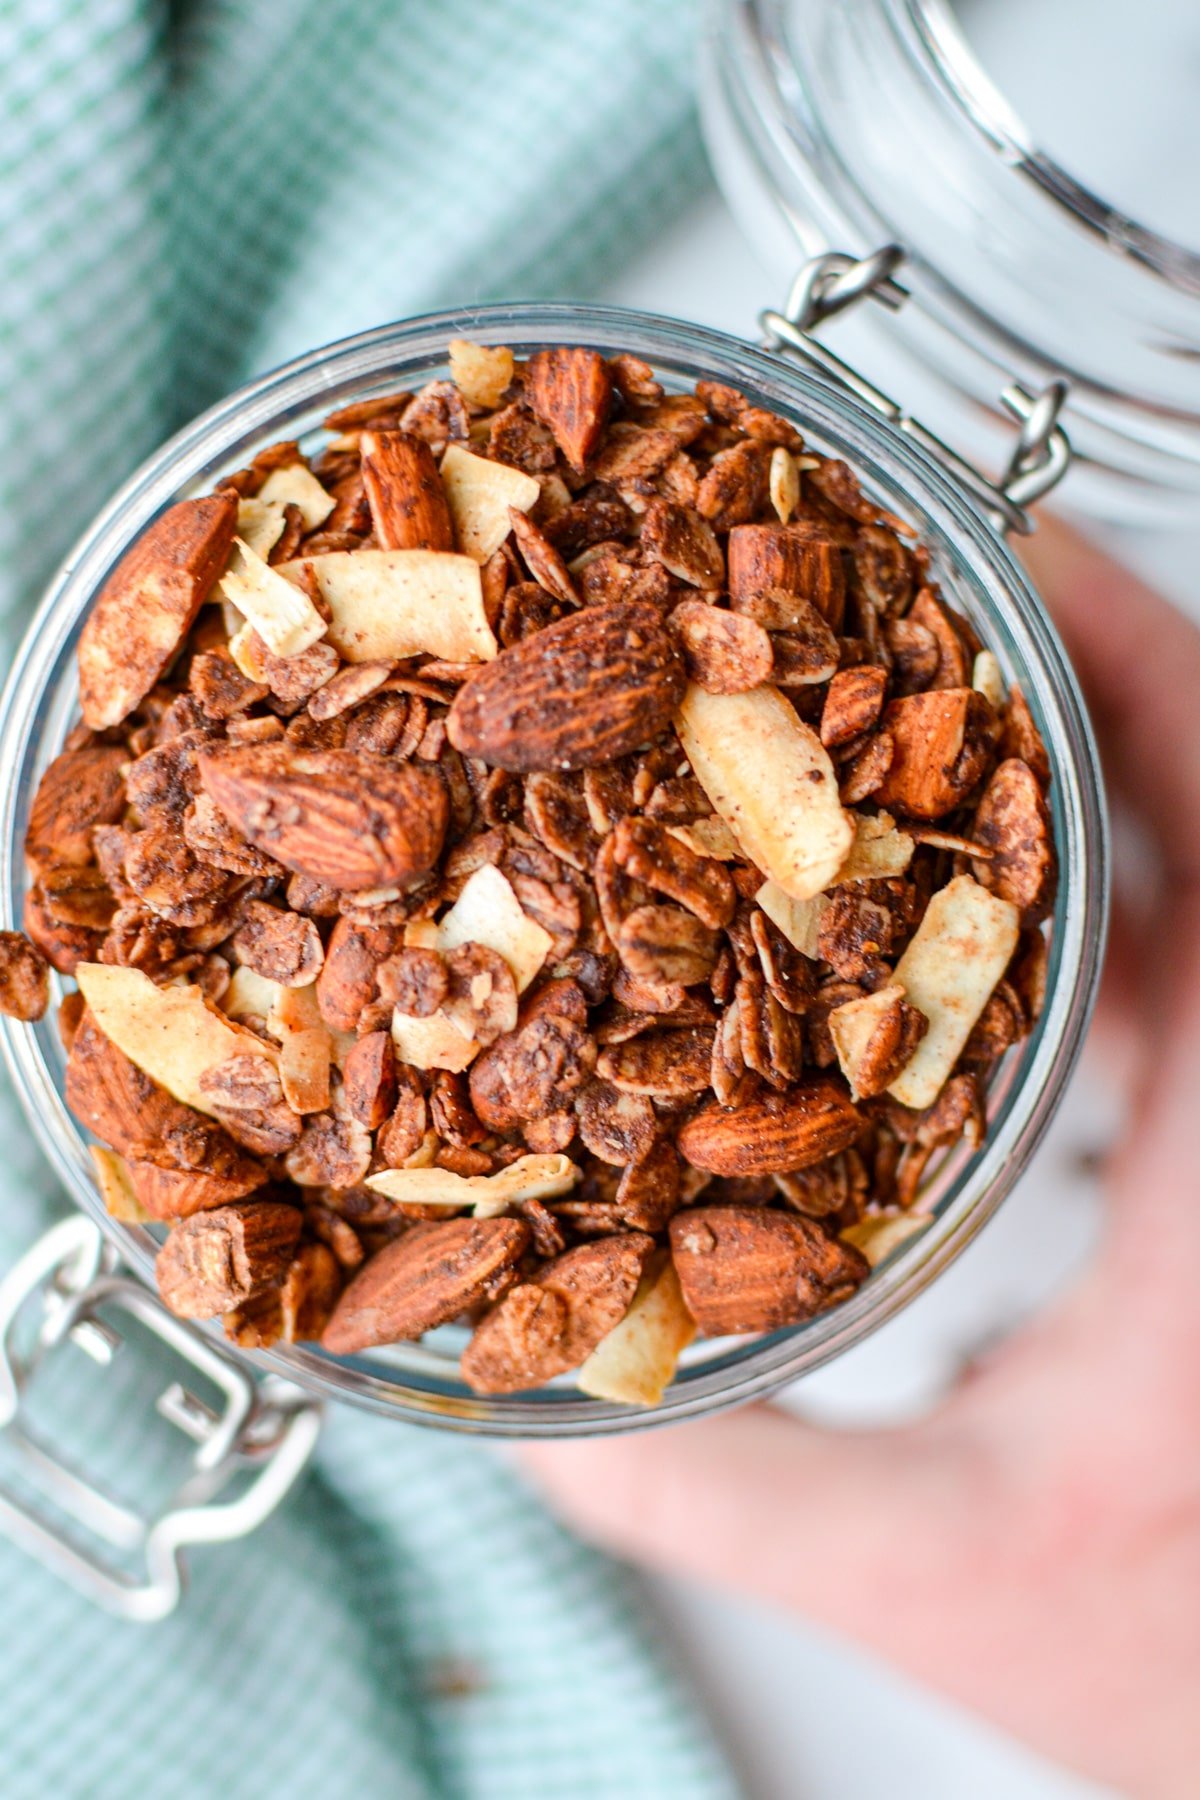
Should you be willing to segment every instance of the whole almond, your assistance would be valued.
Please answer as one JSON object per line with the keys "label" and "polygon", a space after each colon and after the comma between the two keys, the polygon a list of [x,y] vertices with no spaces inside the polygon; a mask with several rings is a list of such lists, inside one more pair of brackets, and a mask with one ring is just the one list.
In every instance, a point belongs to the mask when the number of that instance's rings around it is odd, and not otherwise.
{"label": "whole almond", "polygon": [[501,1217],[483,1220],[464,1218],[416,1226],[375,1255],[345,1291],[323,1335],[324,1348],[338,1355],[352,1354],[373,1346],[417,1338],[479,1303],[516,1263],[529,1241],[529,1228],[523,1220]]}
{"label": "whole almond", "polygon": [[612,405],[613,386],[605,361],[596,351],[572,347],[558,347],[536,352],[527,362],[526,391],[534,413],[549,427],[567,460],[576,468],[582,468],[597,449]]}
{"label": "whole almond", "polygon": [[859,1251],[836,1240],[810,1219],[761,1207],[699,1206],[677,1212],[670,1225],[672,1255],[687,1308],[701,1330],[710,1336],[773,1330],[800,1322],[849,1297],[870,1271]]}
{"label": "whole almond", "polygon": [[106,581],[83,628],[78,647],[81,709],[87,725],[99,731],[120,723],[139,704],[171,662],[229,556],[237,520],[238,498],[230,489],[199,499],[182,501],[164,512],[139,538]]}
{"label": "whole almond", "polygon": [[431,869],[441,849],[449,813],[445,787],[435,771],[355,751],[304,752],[275,743],[218,750],[200,758],[199,769],[205,791],[245,838],[294,871],[345,893],[407,882]]}
{"label": "whole almond", "polygon": [[385,550],[420,549],[432,551],[454,551],[455,545],[449,505],[433,453],[425,439],[400,431],[364,432],[361,440],[362,474],[376,536]]}
{"label": "whole almond", "polygon": [[686,683],[683,664],[656,606],[637,601],[590,607],[548,627],[508,649],[473,675],[460,691],[446,719],[450,741],[464,754],[513,771],[582,769],[615,760],[653,739],[667,726]]}
{"label": "whole almond", "polygon": [[710,1102],[679,1131],[679,1151],[692,1166],[724,1177],[792,1172],[816,1163],[852,1145],[864,1127],[862,1118],[840,1085],[825,1077],[802,1083],[784,1092],[766,1095],[730,1110]]}

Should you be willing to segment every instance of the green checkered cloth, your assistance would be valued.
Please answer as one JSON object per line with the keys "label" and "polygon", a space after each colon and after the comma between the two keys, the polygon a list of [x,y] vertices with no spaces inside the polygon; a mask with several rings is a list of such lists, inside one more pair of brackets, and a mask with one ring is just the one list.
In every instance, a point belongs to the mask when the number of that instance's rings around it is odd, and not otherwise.
{"label": "green checkered cloth", "polygon": [[[0,457],[0,631],[8,651],[46,575],[118,481],[184,420],[239,382],[313,344],[433,306],[505,296],[584,295],[706,181],[690,100],[694,8],[671,0],[344,0],[0,0],[0,388],[7,408]],[[499,1456],[475,1445],[341,1411],[332,1417],[306,1485],[253,1541],[193,1556],[193,1587],[179,1615],[150,1632],[111,1621],[0,1542],[0,1791],[7,1800],[235,1799],[265,1793],[324,1796],[717,1799],[736,1791],[703,1720],[654,1640],[626,1575],[557,1529]],[[46,1399],[83,1416],[119,1480],[138,1486],[157,1466],[142,1405],[113,1406],[114,1374],[84,1401],[82,1357],[63,1355]],[[8,1094],[1,1095],[0,1261],[8,1262],[59,1203]]]}

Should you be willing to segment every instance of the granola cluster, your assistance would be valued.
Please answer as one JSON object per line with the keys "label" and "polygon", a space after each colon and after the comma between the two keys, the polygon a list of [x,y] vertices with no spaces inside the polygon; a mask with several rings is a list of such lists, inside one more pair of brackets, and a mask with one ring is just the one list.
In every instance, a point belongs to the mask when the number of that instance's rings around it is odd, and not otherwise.
{"label": "granola cluster", "polygon": [[43,778],[29,821],[26,933],[0,936],[0,1007],[28,1019],[46,1007],[46,963],[77,982],[61,1004],[71,1109],[99,1140],[96,1177],[115,1216],[169,1226],[157,1265],[164,1300],[184,1318],[220,1316],[239,1345],[314,1340],[347,1354],[469,1319],[463,1377],[483,1394],[532,1388],[572,1368],[583,1391],[637,1404],[659,1399],[689,1337],[791,1326],[845,1299],[921,1219],[921,1182],[936,1151],[984,1136],[987,1075],[1038,1014],[1056,872],[1045,752],[1025,700],[929,577],[927,553],[839,461],[808,452],[797,425],[716,381],[670,394],[637,357],[551,347],[528,358],[459,341],[450,346],[450,377],[332,413],[319,454],[276,443],[208,496],[179,502],[151,525],[99,593],[78,646],[83,719]]}

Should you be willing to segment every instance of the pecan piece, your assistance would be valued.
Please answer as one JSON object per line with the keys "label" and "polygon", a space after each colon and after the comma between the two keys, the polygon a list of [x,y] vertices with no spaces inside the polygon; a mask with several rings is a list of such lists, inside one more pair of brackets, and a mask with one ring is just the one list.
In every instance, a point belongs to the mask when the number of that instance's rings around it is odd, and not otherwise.
{"label": "pecan piece", "polygon": [[973,834],[978,843],[993,850],[990,860],[974,859],[973,870],[977,882],[1020,908],[1024,925],[1036,924],[1052,911],[1057,881],[1057,866],[1048,807],[1034,771],[1024,762],[1010,757],[998,766],[984,792],[975,815]]}
{"label": "pecan piece", "polygon": [[504,1393],[542,1385],[556,1375],[577,1366],[622,1318],[630,1305],[654,1242],[648,1235],[631,1232],[581,1245],[541,1268],[535,1281],[514,1286],[477,1328],[460,1364],[465,1381],[478,1393]]}
{"label": "pecan piece", "polygon": [[675,1215],[670,1224],[672,1255],[688,1310],[707,1336],[767,1331],[802,1322],[849,1297],[869,1274],[869,1265],[857,1250],[838,1241],[806,1217],[756,1207],[736,1206],[698,1206]]}
{"label": "pecan piece", "polygon": [[721,929],[732,921],[737,901],[735,886],[726,869],[713,858],[700,856],[665,827],[649,819],[625,818],[616,827],[613,852],[617,862],[632,878],[680,903],[712,930]]}
{"label": "pecan piece", "polygon": [[0,930],[0,1013],[25,1022],[35,1021],[44,1015],[49,1000],[48,965],[40,951],[22,933]]}
{"label": "pecan piece", "polygon": [[611,761],[654,739],[667,724],[686,683],[682,663],[656,609],[647,603],[622,603],[592,607],[548,627],[504,651],[463,685],[446,719],[450,740],[462,753],[513,771],[584,768]]}
{"label": "pecan piece", "polygon": [[490,1219],[460,1219],[417,1225],[373,1256],[348,1285],[321,1338],[324,1348],[336,1355],[350,1355],[374,1346],[415,1339],[478,1305],[514,1267],[530,1240],[529,1226],[521,1219],[501,1217]]}
{"label": "pecan piece", "polygon": [[821,716],[820,735],[822,743],[829,749],[842,748],[873,728],[881,715],[888,677],[886,670],[873,664],[839,671],[832,679],[827,690]]}

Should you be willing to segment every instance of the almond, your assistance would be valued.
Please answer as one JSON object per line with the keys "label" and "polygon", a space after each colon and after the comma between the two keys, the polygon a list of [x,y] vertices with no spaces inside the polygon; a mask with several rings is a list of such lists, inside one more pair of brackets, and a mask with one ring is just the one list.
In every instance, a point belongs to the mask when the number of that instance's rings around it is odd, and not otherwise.
{"label": "almond", "polygon": [[386,550],[421,549],[431,551],[451,551],[455,548],[450,512],[434,455],[425,440],[401,431],[364,432],[361,440],[362,472],[376,537]]}
{"label": "almond", "polygon": [[784,1092],[767,1094],[730,1110],[710,1102],[686,1123],[677,1137],[680,1152],[691,1166],[724,1176],[758,1175],[800,1170],[850,1146],[862,1132],[864,1121],[840,1085],[829,1079],[815,1079],[800,1084]]}
{"label": "almond", "polygon": [[189,1217],[196,1213],[232,1203],[263,1185],[266,1171],[259,1171],[259,1177],[248,1190],[246,1181],[201,1171],[165,1169],[149,1162],[130,1159],[126,1165],[131,1190],[142,1211],[152,1220],[168,1222]]}
{"label": "almond", "polygon": [[303,1216],[297,1208],[270,1201],[243,1201],[197,1215],[174,1228],[158,1256],[156,1270],[160,1292],[166,1304],[178,1317],[204,1319],[229,1312],[255,1295],[277,1285],[285,1276],[299,1241]]}
{"label": "almond", "polygon": [[707,1336],[767,1331],[799,1323],[849,1297],[867,1276],[870,1266],[857,1250],[830,1237],[818,1224],[800,1216],[752,1206],[697,1206],[678,1213],[670,1225],[672,1255],[688,1311]]}
{"label": "almond", "polygon": [[228,558],[237,521],[238,498],[230,489],[209,496],[176,504],[154,521],[121,560],[104,585],[83,628],[78,649],[81,706],[86,724],[99,731],[120,723],[138,705],[170,664]]}
{"label": "almond", "polygon": [[685,685],[684,667],[655,606],[638,601],[591,607],[544,629],[508,649],[470,678],[455,700],[446,721],[451,742],[464,754],[513,771],[582,769],[615,760],[654,738],[668,723]]}
{"label": "almond", "polygon": [[235,1185],[237,1195],[247,1194],[264,1183],[267,1172],[233,1143],[224,1130],[200,1113],[178,1101],[134,1064],[105,1037],[87,1012],[75,1033],[66,1073],[66,1101],[77,1118],[108,1146],[137,1162],[178,1169]]}
{"label": "almond", "polygon": [[322,1337],[323,1346],[335,1355],[349,1355],[373,1346],[413,1339],[453,1319],[485,1298],[490,1288],[508,1274],[529,1243],[529,1227],[521,1219],[498,1218],[486,1220],[458,1219],[414,1227],[371,1259],[346,1289]]}
{"label": "almond", "polygon": [[223,749],[200,757],[199,768],[205,791],[244,837],[292,870],[344,893],[408,882],[429,870],[440,852],[449,815],[446,790],[436,772],[365,753],[345,751],[305,752],[280,743]]}
{"label": "almond", "polygon": [[465,1381],[478,1393],[501,1393],[539,1386],[583,1361],[622,1319],[632,1303],[647,1260],[654,1247],[652,1238],[642,1233],[624,1233],[579,1246],[552,1260],[540,1270],[536,1281],[515,1286],[477,1328],[460,1365]]}
{"label": "almond", "polygon": [[603,358],[597,352],[582,348],[560,347],[535,352],[527,366],[526,379],[528,400],[538,418],[550,428],[562,452],[574,468],[581,469],[595,453],[608,418],[613,396],[612,381]]}
{"label": "almond", "polygon": [[93,831],[96,826],[119,822],[125,810],[124,770],[130,759],[122,746],[97,743],[59,755],[43,774],[31,808],[25,846],[27,859],[36,873],[54,869],[87,867],[93,860]]}
{"label": "almond", "polygon": [[977,741],[979,729],[994,717],[984,698],[969,687],[951,687],[902,697],[891,702],[883,714],[883,725],[893,744],[890,765],[872,795],[879,804],[920,819],[935,820],[960,805],[982,774],[986,760]]}
{"label": "almond", "polygon": [[832,540],[809,537],[787,526],[770,524],[738,524],[730,531],[728,543],[728,570],[731,605],[743,611],[760,596],[796,596],[812,604],[836,632],[841,626],[845,594],[845,581],[840,549]]}

